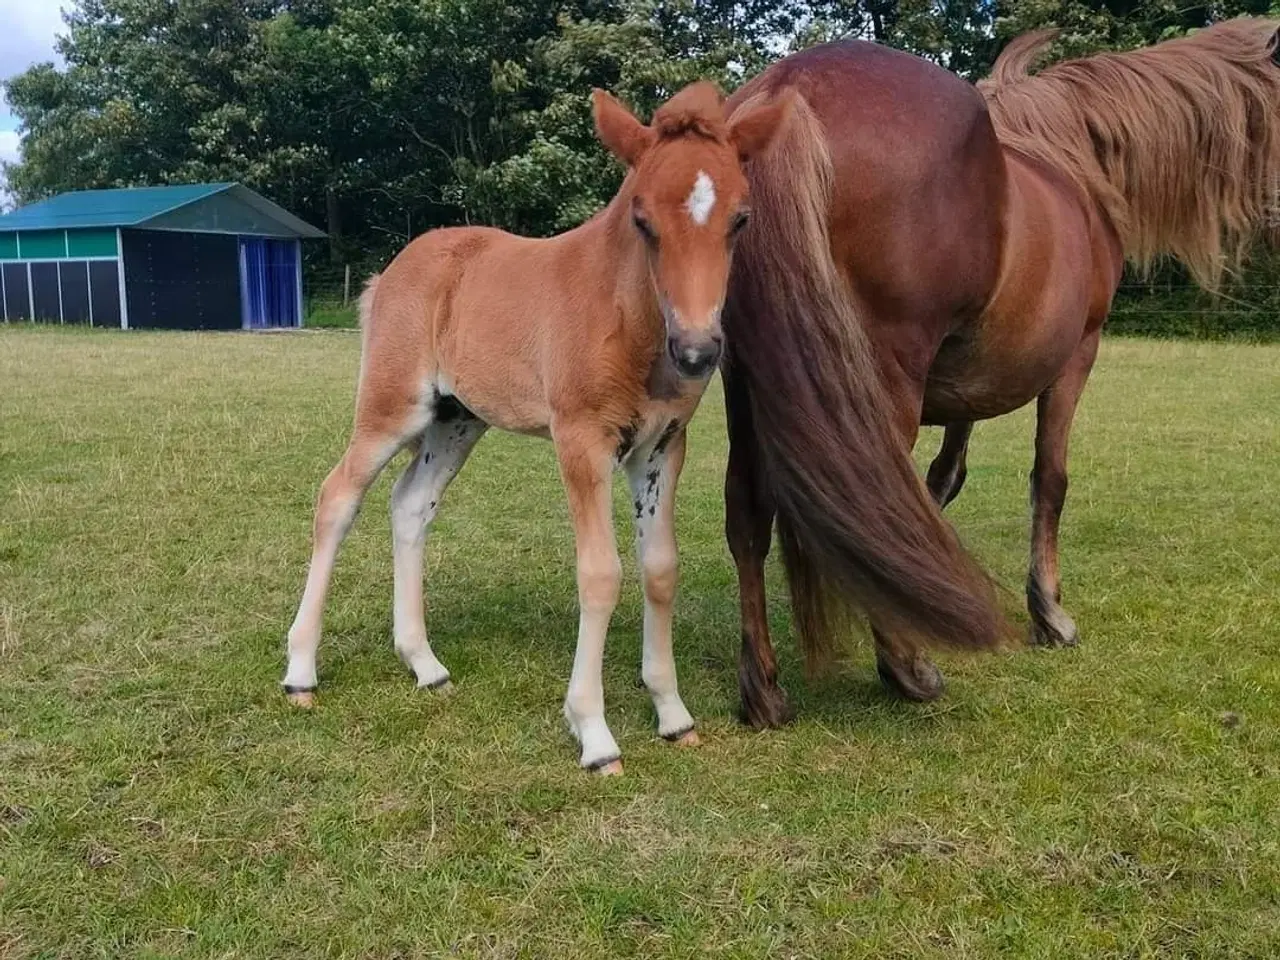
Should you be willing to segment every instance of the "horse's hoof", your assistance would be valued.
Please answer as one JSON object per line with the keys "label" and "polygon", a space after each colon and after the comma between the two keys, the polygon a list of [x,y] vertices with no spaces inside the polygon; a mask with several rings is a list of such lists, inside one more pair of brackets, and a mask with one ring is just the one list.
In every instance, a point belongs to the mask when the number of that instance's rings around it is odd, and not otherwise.
{"label": "horse's hoof", "polygon": [[1056,626],[1045,623],[1039,623],[1033,622],[1030,627],[1028,641],[1031,646],[1050,649],[1059,648],[1072,648],[1078,646],[1080,640],[1078,631],[1073,622],[1068,618],[1064,617],[1066,623]]}
{"label": "horse's hoof", "polygon": [[616,758],[598,765],[594,765],[588,769],[597,776],[602,777],[619,776],[623,774],[623,765],[620,758]]}
{"label": "horse's hoof", "polygon": [[945,680],[940,670],[926,656],[918,655],[909,667],[877,653],[877,672],[884,686],[892,692],[912,702],[930,702],[938,699],[945,693]]}
{"label": "horse's hoof", "polygon": [[780,687],[775,686],[767,690],[756,691],[750,696],[744,694],[739,714],[742,723],[756,730],[779,728],[790,724],[795,718],[794,710],[790,705],[785,691]]}
{"label": "horse's hoof", "polygon": [[456,688],[449,677],[447,676],[441,680],[431,683],[419,684],[419,688],[438,696],[447,697],[452,695],[456,692]]}
{"label": "horse's hoof", "polygon": [[308,710],[315,706],[315,691],[294,691],[287,693],[287,700],[295,707]]}
{"label": "horse's hoof", "polygon": [[701,741],[695,729],[688,729],[688,730],[665,737],[666,740],[674,745],[681,747],[696,747],[701,745]]}

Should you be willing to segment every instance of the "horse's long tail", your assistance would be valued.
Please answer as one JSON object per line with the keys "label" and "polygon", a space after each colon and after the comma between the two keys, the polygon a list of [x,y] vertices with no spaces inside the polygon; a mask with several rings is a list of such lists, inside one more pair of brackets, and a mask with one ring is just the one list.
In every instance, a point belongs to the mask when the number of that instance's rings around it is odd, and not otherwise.
{"label": "horse's long tail", "polygon": [[937,644],[974,648],[995,647],[1008,633],[993,584],[964,548],[921,482],[892,415],[875,356],[832,257],[827,225],[834,176],[821,122],[799,97],[795,114],[778,141],[752,163],[750,174],[753,221],[740,242],[725,317],[731,370],[748,387],[751,416],[767,483],[777,509],[777,523],[799,640],[811,662],[830,654],[851,600],[871,615],[878,627]]}

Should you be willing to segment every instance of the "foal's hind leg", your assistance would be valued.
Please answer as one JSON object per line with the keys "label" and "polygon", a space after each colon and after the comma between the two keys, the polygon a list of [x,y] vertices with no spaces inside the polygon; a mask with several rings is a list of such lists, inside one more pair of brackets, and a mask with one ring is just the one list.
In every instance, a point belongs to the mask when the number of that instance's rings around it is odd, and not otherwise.
{"label": "foal's hind leg", "polygon": [[291,701],[300,706],[311,707],[317,683],[316,656],[320,640],[324,605],[338,550],[356,516],[365,493],[385,465],[404,445],[413,431],[386,433],[358,428],[342,458],[323,483],[317,501],[313,532],[313,550],[302,600],[288,635],[288,663],[283,685]]}
{"label": "foal's hind leg", "polygon": [[675,492],[685,455],[685,431],[681,429],[672,437],[665,437],[645,456],[634,455],[626,467],[632,494],[636,533],[636,546],[645,594],[643,636],[642,679],[652,698],[657,714],[659,735],[668,741],[685,745],[696,745],[698,741],[693,719],[679,696],[673,652],[672,628],[674,600],[677,588],[677,549],[674,527]]}
{"label": "foal's hind leg", "polygon": [[936,502],[945,508],[959,493],[967,477],[967,450],[973,427],[973,422],[957,421],[946,425],[942,445],[928,468],[927,485]]}
{"label": "foal's hind leg", "polygon": [[1031,477],[1032,525],[1030,568],[1027,585],[1028,606],[1032,621],[1030,640],[1032,644],[1047,646],[1074,646],[1078,641],[1077,627],[1060,604],[1060,582],[1058,558],[1058,531],[1068,485],[1066,462],[1069,434],[1075,410],[1096,356],[1100,334],[1095,330],[1083,340],[1061,375],[1038,399],[1035,463]]}
{"label": "foal's hind leg", "polygon": [[437,404],[437,419],[426,430],[412,460],[394,486],[391,499],[394,569],[394,643],[397,653],[414,674],[419,688],[444,689],[450,685],[449,672],[436,657],[428,642],[423,603],[423,554],[427,533],[445,491],[488,426],[451,400]]}

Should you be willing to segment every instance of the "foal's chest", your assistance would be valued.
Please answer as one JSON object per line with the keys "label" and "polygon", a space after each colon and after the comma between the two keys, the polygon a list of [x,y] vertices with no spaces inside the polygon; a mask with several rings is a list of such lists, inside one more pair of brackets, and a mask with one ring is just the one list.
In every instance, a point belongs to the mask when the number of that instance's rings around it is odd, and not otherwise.
{"label": "foal's chest", "polygon": [[616,458],[619,466],[625,466],[639,460],[655,460],[665,457],[672,443],[693,416],[703,391],[698,391],[696,395],[681,397],[675,400],[651,400],[641,405],[631,421],[620,430],[619,445]]}

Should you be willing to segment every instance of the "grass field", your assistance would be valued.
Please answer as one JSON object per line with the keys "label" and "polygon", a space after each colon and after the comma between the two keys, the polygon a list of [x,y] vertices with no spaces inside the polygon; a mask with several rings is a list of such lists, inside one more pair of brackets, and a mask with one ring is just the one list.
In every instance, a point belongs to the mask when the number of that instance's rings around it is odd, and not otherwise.
{"label": "grass field", "polygon": [[[944,660],[950,695],[930,708],[899,703],[880,692],[863,642],[840,673],[807,683],[792,650],[780,576],[773,570],[774,620],[798,723],[757,735],[735,724],[736,592],[721,532],[724,443],[718,387],[695,421],[680,507],[683,584],[677,611],[677,656],[685,702],[700,720],[704,747],[684,752],[655,739],[648,697],[638,687],[640,601],[632,562],[605,663],[609,719],[626,756],[627,775],[605,781],[581,774],[558,712],[572,660],[576,619],[570,530],[548,444],[491,435],[450,492],[428,549],[432,639],[458,686],[450,699],[417,692],[391,651],[388,479],[378,484],[340,561],[321,658],[321,704],[310,714],[291,712],[279,691],[283,637],[302,586],[314,490],[346,441],[359,341],[349,333],[277,335],[105,334],[18,329],[0,331],[0,957],[707,957],[1277,957],[1280,936],[1280,348],[1109,340],[1077,423],[1064,542],[1065,599],[1085,637],[1079,650]],[[1031,420],[1027,412],[977,428],[966,491],[952,509],[959,528],[1014,594],[1023,580]]]}

